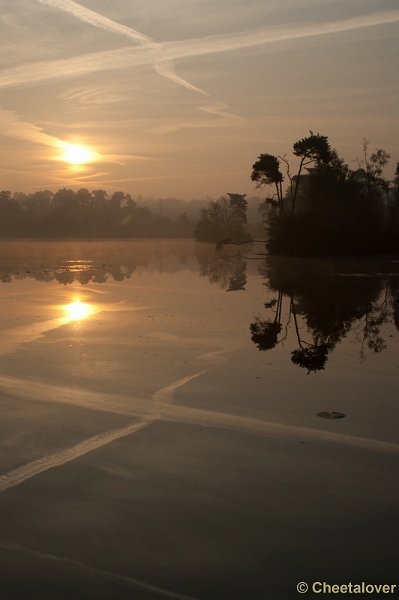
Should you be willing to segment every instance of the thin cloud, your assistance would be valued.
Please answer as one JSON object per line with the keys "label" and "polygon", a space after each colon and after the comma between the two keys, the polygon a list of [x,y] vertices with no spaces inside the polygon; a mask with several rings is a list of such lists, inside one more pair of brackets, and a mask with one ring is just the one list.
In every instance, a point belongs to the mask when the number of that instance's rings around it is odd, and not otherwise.
{"label": "thin cloud", "polygon": [[109,89],[109,86],[102,84],[104,85],[83,86],[74,88],[70,88],[62,93],[58,96],[61,100],[73,103],[74,104],[96,106],[100,108],[105,105],[107,107],[111,104],[123,102],[129,98],[128,94],[124,93],[119,90]]}
{"label": "thin cloud", "polygon": [[215,103],[204,105],[198,106],[199,110],[203,111],[203,112],[225,118],[231,120],[243,121],[243,118],[229,112],[228,113],[229,108],[230,108],[228,104],[221,102],[215,102]]}
{"label": "thin cloud", "polygon": [[[119,23],[101,14],[91,10],[71,0],[37,0],[42,4],[58,9],[71,14],[80,20],[103,30],[123,36],[130,40],[138,43],[145,48],[161,52],[162,46],[150,37],[132,28]],[[168,59],[164,60],[161,58],[154,61],[154,66],[158,74],[189,90],[208,95],[205,91],[193,85],[176,74],[172,60]]]}
{"label": "thin cloud", "polygon": [[77,179],[80,181],[86,181],[96,179],[100,177],[104,178],[105,177],[109,176],[109,173],[107,172],[96,172],[86,175],[82,175]]}
{"label": "thin cloud", "polygon": [[[167,42],[156,48],[142,45],[134,48],[122,48],[106,51],[90,53],[80,56],[52,61],[42,61],[0,71],[0,89],[24,85],[33,85],[54,79],[83,76],[89,73],[117,69],[130,68],[136,66],[152,65],[174,60],[232,51],[277,43],[344,33],[361,29],[399,22],[399,9],[395,9],[338,21],[279,27],[267,27],[219,36],[211,36],[175,42]],[[37,0],[43,2],[55,2],[55,0]],[[162,59],[158,56],[162,47]]]}
{"label": "thin cloud", "polygon": [[238,125],[246,121],[244,118],[233,113],[229,112],[230,107],[228,104],[220,102],[216,102],[211,104],[203,105],[197,107],[201,112],[218,117],[217,124],[214,119],[205,122],[202,120],[179,120],[168,122],[147,130],[151,133],[158,134],[168,134],[183,129],[193,129],[214,128],[216,124],[218,127]]}
{"label": "thin cloud", "polygon": [[[64,151],[71,143],[55,136],[50,135],[44,132],[42,128],[26,121],[22,119],[14,112],[0,108],[0,134],[6,137],[27,141]],[[128,154],[102,154],[97,152],[93,152],[94,157],[93,162],[100,162],[114,164],[121,166],[125,166],[125,162],[121,163],[121,159],[126,161],[149,160],[153,159],[147,156]],[[56,161],[60,157],[53,156]]]}
{"label": "thin cloud", "polygon": [[0,108],[0,131],[1,135],[12,138],[44,145],[54,148],[63,148],[66,142],[54,136],[45,133],[40,127],[20,119],[14,112]]}

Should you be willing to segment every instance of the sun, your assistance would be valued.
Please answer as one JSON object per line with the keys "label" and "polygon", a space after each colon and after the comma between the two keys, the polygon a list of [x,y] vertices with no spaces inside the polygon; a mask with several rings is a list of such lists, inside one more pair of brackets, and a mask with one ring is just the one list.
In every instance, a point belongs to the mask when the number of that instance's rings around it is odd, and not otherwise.
{"label": "sun", "polygon": [[91,162],[96,159],[96,153],[89,148],[85,146],[77,144],[66,143],[64,147],[64,152],[60,159],[73,165],[79,165]]}

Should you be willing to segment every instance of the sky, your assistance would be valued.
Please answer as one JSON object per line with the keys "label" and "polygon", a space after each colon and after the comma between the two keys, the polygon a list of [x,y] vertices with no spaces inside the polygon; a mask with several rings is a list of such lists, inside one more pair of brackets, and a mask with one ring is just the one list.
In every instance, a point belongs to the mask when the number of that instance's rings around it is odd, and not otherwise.
{"label": "sky", "polygon": [[399,54],[399,0],[150,0],[0,0],[0,189],[25,192],[62,187],[119,190],[138,196],[191,198],[218,197],[227,192],[259,195],[250,178],[251,168],[260,153],[285,154],[291,160],[293,143],[313,130],[326,136],[353,169],[362,153],[362,139],[370,140],[370,149],[383,148],[392,155],[386,175],[392,177],[399,154],[399,84],[397,58]]}

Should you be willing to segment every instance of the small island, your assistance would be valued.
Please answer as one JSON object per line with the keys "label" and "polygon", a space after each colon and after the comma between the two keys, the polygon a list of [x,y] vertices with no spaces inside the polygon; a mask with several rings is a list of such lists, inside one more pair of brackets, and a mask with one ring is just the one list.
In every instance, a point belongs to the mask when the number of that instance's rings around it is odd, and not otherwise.
{"label": "small island", "polygon": [[[259,187],[274,186],[275,193],[260,205],[260,210],[263,214],[267,237],[266,245],[269,253],[294,256],[354,255],[397,252],[399,248],[399,163],[397,164],[394,181],[384,179],[383,171],[391,156],[380,147],[370,153],[369,142],[363,139],[362,158],[357,160],[357,168],[353,171],[331,146],[327,137],[311,131],[309,135],[293,143],[293,155],[299,159],[297,173],[293,176],[286,155],[260,154],[257,161],[253,164],[251,178]],[[287,190],[283,192],[283,182],[286,177],[289,183]]]}

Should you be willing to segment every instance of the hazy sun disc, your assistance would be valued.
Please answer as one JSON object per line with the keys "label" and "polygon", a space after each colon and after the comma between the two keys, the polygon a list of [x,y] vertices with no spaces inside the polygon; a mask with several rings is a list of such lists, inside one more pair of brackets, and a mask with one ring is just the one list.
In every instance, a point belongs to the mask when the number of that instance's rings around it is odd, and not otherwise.
{"label": "hazy sun disc", "polygon": [[64,152],[61,158],[65,161],[69,163],[74,165],[78,165],[86,163],[93,161],[96,157],[96,153],[91,150],[85,146],[76,144],[71,144],[67,143],[64,148]]}

